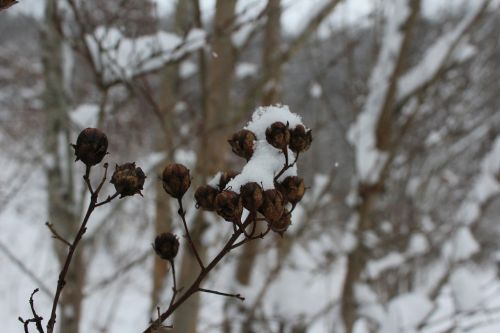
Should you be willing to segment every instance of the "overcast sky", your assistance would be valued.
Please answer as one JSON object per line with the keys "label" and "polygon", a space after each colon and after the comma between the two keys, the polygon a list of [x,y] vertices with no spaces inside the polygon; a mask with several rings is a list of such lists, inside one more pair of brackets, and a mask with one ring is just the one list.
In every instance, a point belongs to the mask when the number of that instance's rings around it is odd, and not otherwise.
{"label": "overcast sky", "polygon": [[[315,11],[325,0],[283,0],[283,5],[286,9],[283,18],[284,27],[289,32],[294,32],[304,20],[304,13],[310,13]],[[336,14],[332,20],[333,24],[347,24],[358,21],[367,15],[371,10],[374,4],[378,4],[386,0],[347,0],[336,12]],[[477,0],[423,0],[423,11],[425,16],[435,16],[444,11],[459,7],[466,1],[479,1]],[[44,0],[20,0],[20,3],[9,9],[13,12],[21,12],[40,17],[43,12]],[[200,0],[204,17],[207,18],[213,16],[215,0]],[[171,10],[175,1],[173,0],[155,0],[158,4],[159,14],[166,13]],[[255,5],[257,7],[262,6],[267,0],[239,0],[238,3],[239,8]]]}

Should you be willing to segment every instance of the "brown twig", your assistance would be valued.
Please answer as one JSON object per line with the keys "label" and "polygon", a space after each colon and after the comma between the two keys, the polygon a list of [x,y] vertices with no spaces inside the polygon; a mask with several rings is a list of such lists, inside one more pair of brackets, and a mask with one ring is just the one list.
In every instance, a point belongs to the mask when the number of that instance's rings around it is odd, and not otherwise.
{"label": "brown twig", "polygon": [[53,235],[52,234],[52,238],[59,240],[69,247],[71,247],[71,243],[69,242],[58,233],[53,224],[46,222],[45,224],[49,229]]}
{"label": "brown twig", "polygon": [[100,183],[95,191],[93,189],[89,179],[91,167],[87,166],[84,178],[91,194],[91,199],[87,209],[87,211],[73,242],[69,246],[69,251],[62,269],[59,275],[56,291],[53,301],[50,318],[47,324],[47,333],[53,333],[56,320],[56,314],[59,298],[66,283],[65,279],[74,254],[77,247],[87,229],[86,227],[90,217],[95,208],[109,202],[115,198],[116,198],[117,194],[109,197],[102,202],[98,203],[98,195],[107,177],[107,172],[108,164],[105,162],[104,167],[105,171]]}
{"label": "brown twig", "polygon": [[[229,239],[221,250],[207,266],[202,268],[198,276],[188,289],[175,301],[169,306],[167,310],[160,315],[157,320],[150,324],[144,331],[144,333],[150,333],[154,332],[154,329],[169,317],[175,310],[195,293],[201,291],[200,284],[206,278],[210,272],[232,249],[234,244],[243,233],[241,229],[238,229]],[[252,219],[253,214],[250,214],[242,225],[245,229],[250,223],[254,222]],[[227,296],[230,294],[208,291],[219,295]],[[178,212],[183,212],[182,216],[184,213],[181,206]],[[177,201],[181,204],[181,200]],[[186,227],[185,220],[183,222]]]}
{"label": "brown twig", "polygon": [[36,328],[39,333],[44,333],[44,331],[41,322],[42,324],[43,317],[39,316],[36,312],[34,305],[34,302],[33,297],[39,290],[37,287],[32,293],[29,300],[30,307],[33,315],[33,318],[27,320],[23,320],[20,316],[18,320],[23,323],[25,333],[28,333],[29,331],[28,327],[29,323],[35,323]]}
{"label": "brown twig", "polygon": [[182,198],[178,198],[178,202],[179,206],[178,213],[182,220],[186,235],[187,239],[199,265],[202,271],[206,268],[205,267],[198,252],[190,234],[185,217],[185,210],[183,209]]}
{"label": "brown twig", "polygon": [[202,292],[210,293],[223,296],[229,297],[233,297],[243,301],[246,299],[239,294],[233,294],[221,292],[218,291],[201,288],[199,288],[199,291]]}

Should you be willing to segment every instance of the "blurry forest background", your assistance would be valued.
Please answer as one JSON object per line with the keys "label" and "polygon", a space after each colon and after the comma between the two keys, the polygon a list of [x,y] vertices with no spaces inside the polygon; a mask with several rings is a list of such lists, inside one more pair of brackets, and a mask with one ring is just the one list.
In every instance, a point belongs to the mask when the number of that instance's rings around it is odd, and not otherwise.
{"label": "blurry forest background", "polygon": [[[245,301],[199,293],[179,310],[172,321],[174,332],[275,332],[292,333],[347,332],[500,332],[499,226],[500,200],[500,14],[498,1],[371,0],[216,0],[208,7],[203,0],[169,1],[169,11],[160,11],[152,0],[46,0],[42,16],[27,15],[29,2],[20,0],[18,4],[0,13],[0,312],[3,332],[20,332],[19,316],[30,317],[28,298],[35,287],[42,289],[36,300],[38,312],[46,319],[65,247],[53,239],[44,222],[50,221],[63,236],[72,240],[88,199],[82,179],[84,166],[75,162],[70,144],[84,127],[101,127],[109,137],[110,164],[134,161],[148,174],[143,198],[137,196],[108,205],[94,214],[72,266],[58,316],[59,332],[142,332],[158,307],[167,307],[172,286],[167,264],[154,257],[150,244],[158,232],[173,230],[182,236],[175,206],[163,190],[157,177],[168,160],[188,164],[196,188],[219,170],[240,169],[244,162],[231,154],[227,139],[244,125],[257,105],[288,104],[313,131],[314,143],[298,165],[309,189],[293,217],[293,225],[281,239],[277,234],[237,250],[210,275],[207,287],[243,294]],[[197,212],[189,194],[184,198],[192,231],[204,257],[211,257],[231,232],[231,226],[214,216]],[[183,250],[177,260],[178,284],[186,286],[198,269],[191,252]],[[353,20],[350,9],[357,1],[368,9]]]}

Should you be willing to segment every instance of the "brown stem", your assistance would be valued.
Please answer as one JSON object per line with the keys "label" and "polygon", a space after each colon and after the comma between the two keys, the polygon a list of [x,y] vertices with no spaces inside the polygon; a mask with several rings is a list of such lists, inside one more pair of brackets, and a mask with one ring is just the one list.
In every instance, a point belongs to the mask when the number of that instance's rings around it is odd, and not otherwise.
{"label": "brown stem", "polygon": [[[209,273],[223,258],[226,255],[231,251],[233,245],[242,234],[242,230],[240,229],[235,232],[232,235],[221,250],[209,264],[201,270],[197,278],[191,285],[181,296],[178,300],[171,304],[167,310],[161,314],[157,320],[150,324],[150,326],[145,329],[143,333],[153,333],[155,328],[167,319],[173,312],[196,292],[200,291],[200,285],[202,281],[206,278]],[[243,224],[244,229],[252,222],[251,215],[249,215]],[[222,294],[226,296],[224,293],[219,293]]]}
{"label": "brown stem", "polygon": [[52,224],[48,222],[45,223],[45,224],[49,229],[52,233],[53,235],[52,237],[59,240],[69,247],[71,247],[71,243],[70,243],[60,235]]}
{"label": "brown stem", "polygon": [[73,241],[69,246],[69,251],[66,258],[58,279],[57,286],[53,301],[50,319],[47,324],[47,333],[53,333],[56,320],[56,313],[59,299],[66,283],[65,279],[67,274],[74,254],[78,245],[86,231],[87,224],[92,213],[97,206],[102,205],[109,202],[117,196],[117,194],[107,198],[106,200],[98,204],[97,202],[99,193],[107,177],[107,162],[104,165],[105,170],[104,175],[97,189],[94,191],[90,183],[89,178],[91,167],[87,166],[84,178],[91,194],[91,199],[81,225]]}
{"label": "brown stem", "polygon": [[178,213],[182,220],[187,238],[191,248],[202,271],[206,268],[205,267],[198,252],[190,234],[185,217],[185,213],[186,213],[183,208],[182,202],[182,198],[178,198],[178,200],[179,208]]}
{"label": "brown stem", "polygon": [[170,260],[171,268],[172,271],[173,285],[172,289],[173,291],[172,297],[170,302],[169,307],[171,307],[174,302],[178,292],[177,288],[176,277],[175,269],[174,260]]}
{"label": "brown stem", "polygon": [[210,293],[223,296],[230,297],[238,298],[239,300],[244,301],[246,297],[242,297],[239,293],[237,294],[233,294],[221,292],[218,291],[201,288],[199,288],[199,291],[202,292]]}

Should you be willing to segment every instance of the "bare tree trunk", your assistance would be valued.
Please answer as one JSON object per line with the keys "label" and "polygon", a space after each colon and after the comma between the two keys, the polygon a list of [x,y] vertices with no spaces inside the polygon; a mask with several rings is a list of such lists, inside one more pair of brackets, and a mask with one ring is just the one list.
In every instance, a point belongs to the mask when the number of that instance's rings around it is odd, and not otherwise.
{"label": "bare tree trunk", "polygon": [[[420,8],[420,0],[409,0],[408,2],[411,12],[407,19],[400,27],[403,38],[399,49],[393,55],[395,63],[389,78],[387,93],[383,96],[383,102],[380,106],[380,115],[376,129],[377,148],[383,151],[389,152],[393,147],[393,126],[395,122],[395,114],[396,110],[395,101],[398,80],[402,72],[405,58],[408,53],[409,46],[411,41],[411,33],[418,16]],[[357,303],[354,294],[354,287],[361,277],[367,263],[369,251],[360,239],[355,249],[350,252],[347,258],[347,270],[342,291],[341,306],[341,314],[346,333],[352,333],[355,322],[358,318],[357,307]],[[356,232],[357,235],[362,235],[368,230],[372,228],[372,221],[371,217],[374,206],[380,194],[383,190],[387,171],[391,158],[389,158],[385,168],[385,172],[380,175],[376,182],[366,184],[362,182],[357,186],[357,192],[361,202],[356,208],[356,213],[358,217],[358,226]]]}
{"label": "bare tree trunk", "polygon": [[[206,81],[202,83],[205,93],[202,99],[203,117],[197,163],[195,173],[199,177],[198,182],[204,182],[209,176],[214,174],[223,167],[224,159],[227,149],[220,149],[227,145],[228,130],[227,126],[230,115],[231,106],[230,93],[234,68],[235,57],[229,29],[235,14],[236,0],[217,0],[216,5],[216,11],[214,21],[214,31],[212,43],[212,54],[207,64],[207,73],[199,73],[202,81],[206,76]],[[200,295],[196,293],[175,313],[174,324],[176,332],[195,333],[197,329],[198,318],[200,306]],[[185,244],[179,279],[183,285],[187,285],[197,276],[199,269],[198,264],[188,246]],[[199,244],[198,249],[199,255],[203,260],[206,256],[206,248],[202,243],[201,238],[206,226],[201,214],[198,215],[191,231],[191,235],[195,244]],[[195,0],[195,9],[200,7]],[[204,64],[204,59],[200,59],[200,64]]]}
{"label": "bare tree trunk", "polygon": [[[281,98],[281,61],[280,57],[281,31],[281,0],[269,0],[266,7],[267,19],[265,27],[265,32],[263,45],[262,66],[264,72],[268,79],[261,101],[262,105],[271,105],[280,102]],[[253,265],[257,256],[259,242],[249,242],[243,249],[236,272],[236,277],[239,282],[244,285],[249,285]],[[257,230],[258,233],[265,230]]]}
{"label": "bare tree trunk", "polygon": [[[62,64],[62,42],[56,28],[56,21],[57,0],[48,0],[46,4],[45,19],[45,28],[42,35],[43,51],[43,62],[45,82],[44,103],[47,114],[46,133],[46,152],[52,162],[47,169],[48,195],[48,206],[49,220],[63,237],[70,240],[75,236],[79,224],[79,220],[75,208],[73,176],[73,168],[74,164],[70,146],[66,143],[70,141],[70,135],[68,118],[66,112],[67,105],[65,99]],[[72,265],[68,273],[67,279],[68,283],[62,296],[60,305],[61,311],[59,315],[61,326],[64,332],[73,333],[78,333],[83,295],[82,293],[86,272],[82,248],[75,253]],[[68,248],[55,239],[54,248],[60,263],[66,257]]]}
{"label": "bare tree trunk", "polygon": [[[179,64],[166,65],[162,72],[161,95],[159,101],[159,110],[157,110],[161,124],[159,132],[156,135],[156,147],[157,151],[164,151],[166,158],[165,163],[161,163],[155,172],[160,175],[167,160],[172,160],[173,151],[174,147],[173,142],[175,134],[172,112],[179,94]],[[155,184],[156,197],[155,210],[155,235],[165,232],[170,231],[172,224],[172,217],[169,204],[171,200],[165,193],[161,182],[157,181]],[[154,311],[160,302],[160,298],[165,284],[165,280],[168,276],[169,266],[159,257],[155,256],[153,268],[153,287],[151,293],[151,311]],[[189,2],[185,1],[178,1],[176,7],[176,22],[175,27],[177,33],[182,34],[188,29],[189,9]]]}

